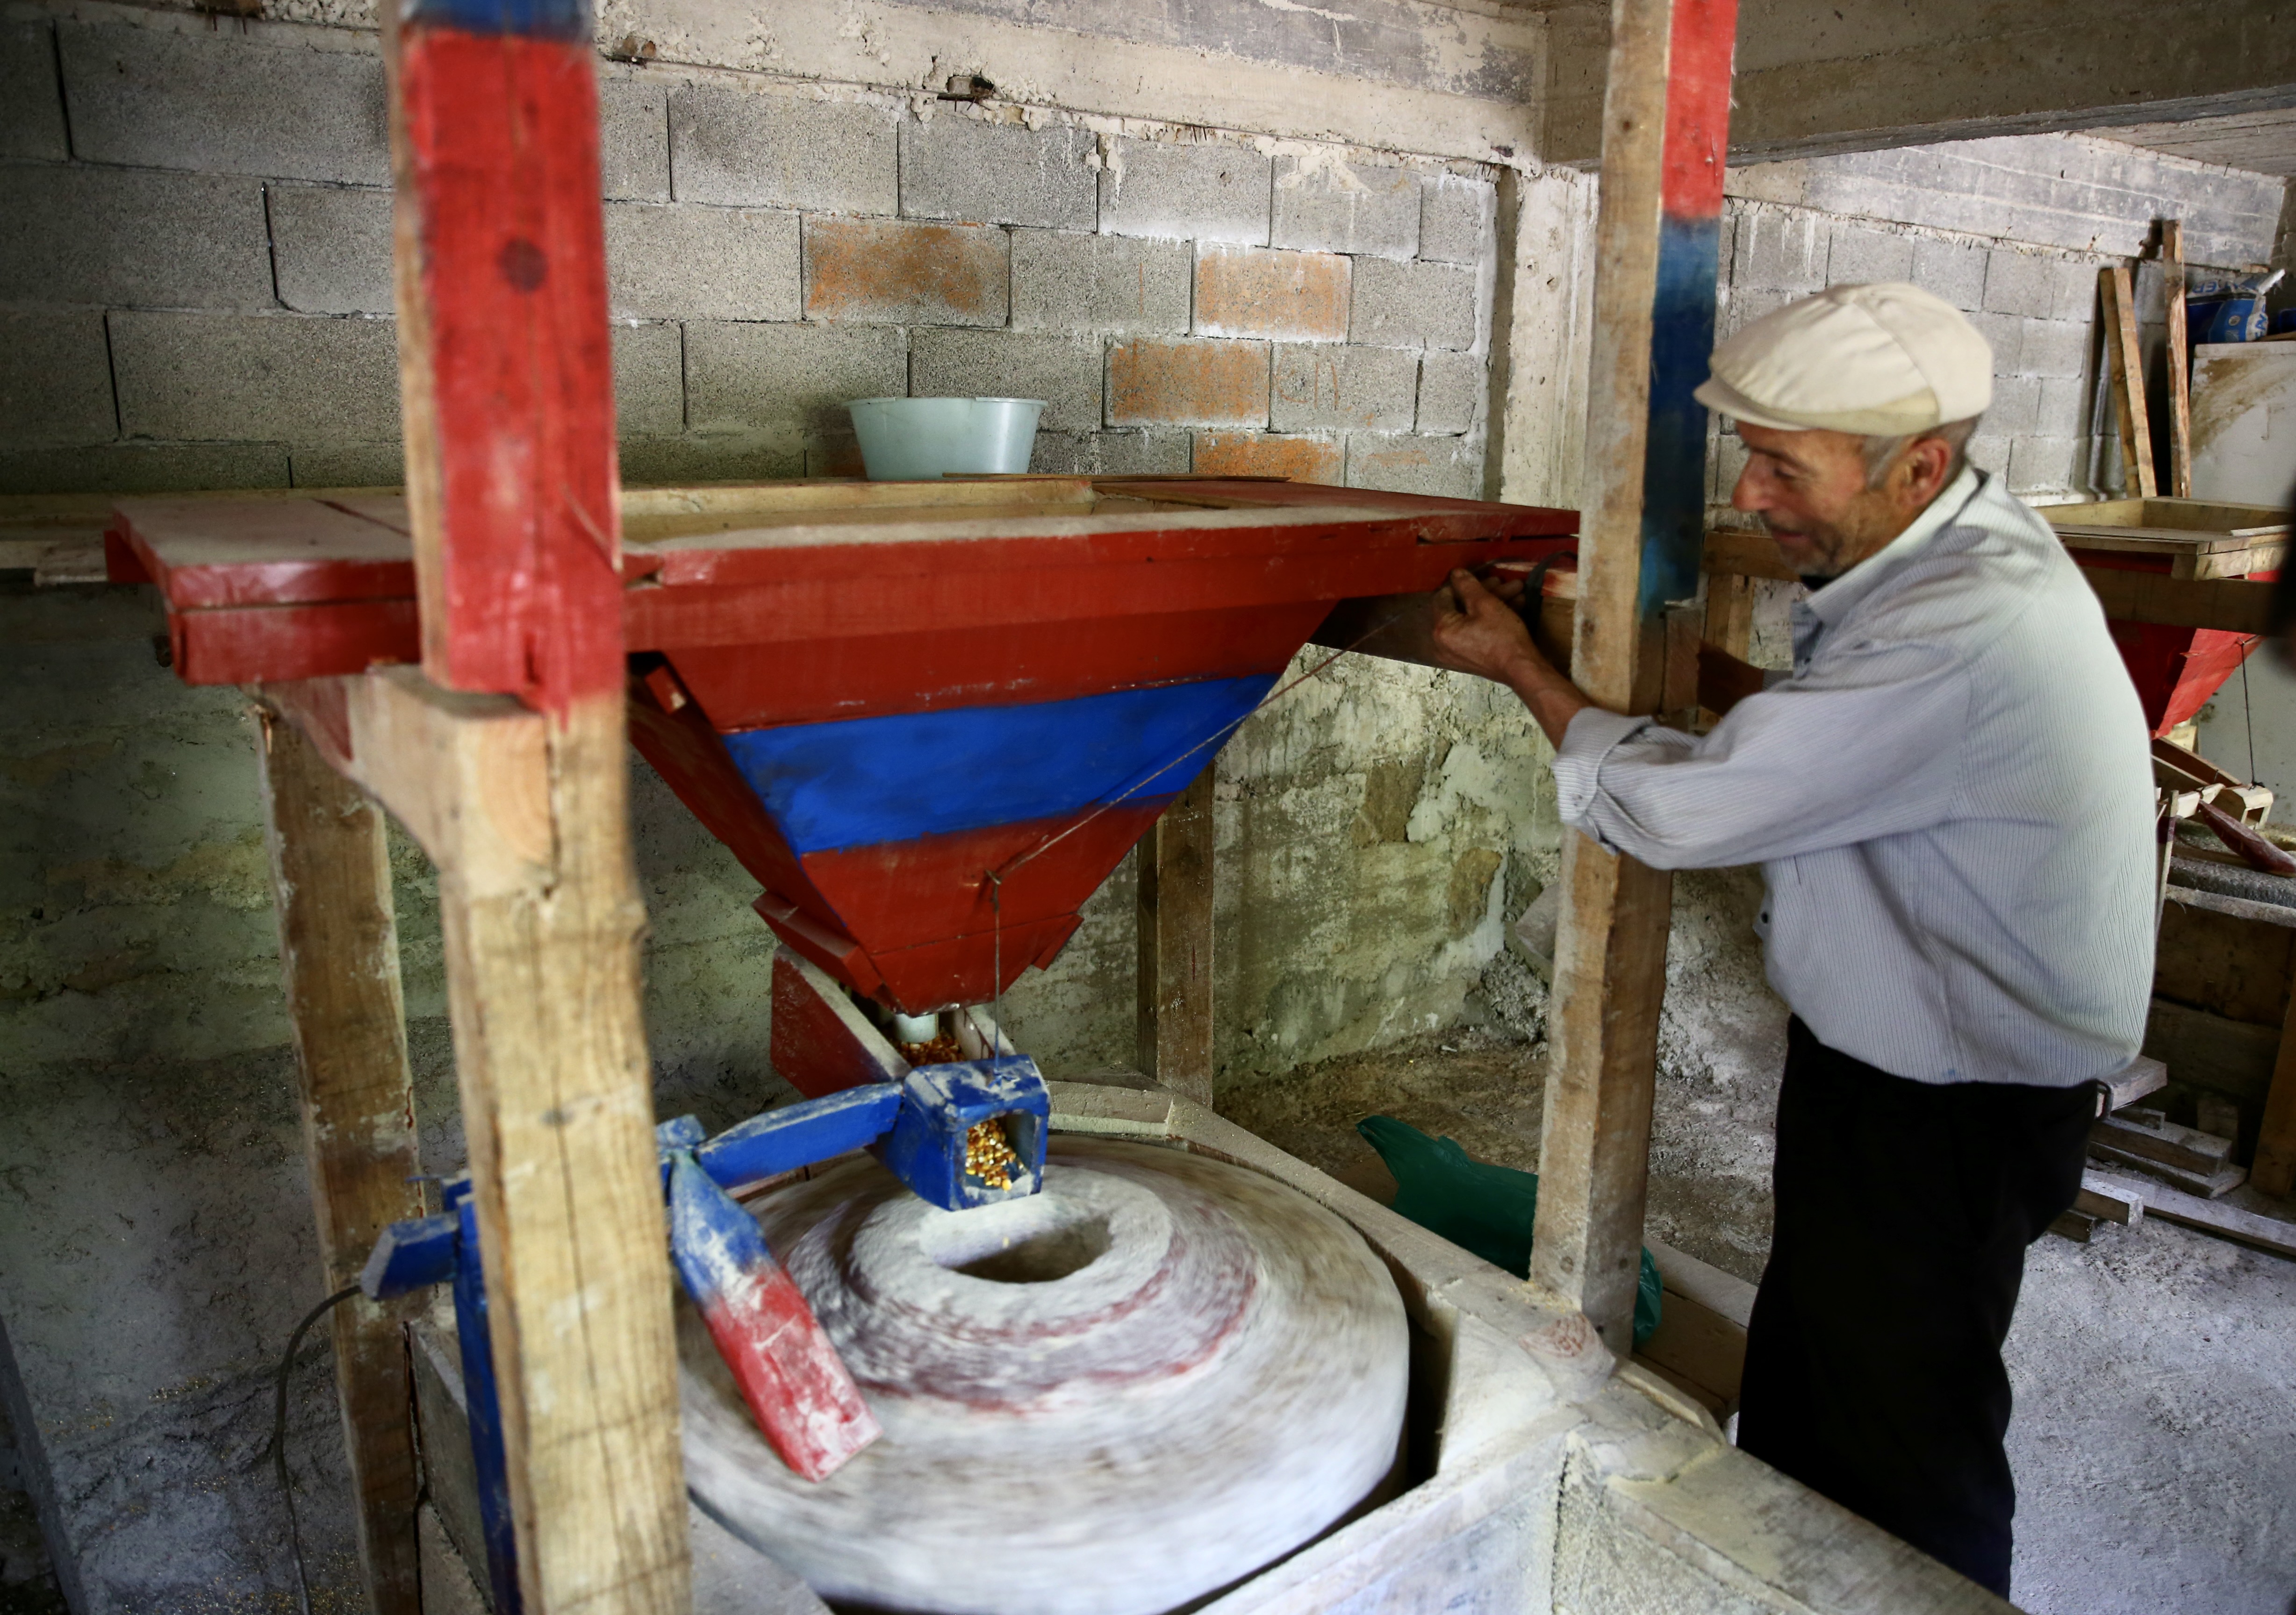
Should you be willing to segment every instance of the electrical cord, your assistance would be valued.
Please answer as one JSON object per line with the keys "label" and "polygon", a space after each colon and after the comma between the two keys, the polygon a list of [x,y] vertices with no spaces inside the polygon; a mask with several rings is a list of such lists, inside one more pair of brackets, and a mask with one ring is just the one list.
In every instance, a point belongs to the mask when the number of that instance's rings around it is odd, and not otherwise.
{"label": "electrical cord", "polygon": [[288,1381],[296,1353],[306,1332],[337,1305],[360,1293],[359,1285],[353,1284],[335,1292],[309,1311],[293,1331],[279,1366],[275,1384],[275,1422],[272,1436],[272,1455],[290,1529],[290,1542],[295,1567],[299,1615],[311,1615],[309,1589],[290,1473],[285,1455]]}

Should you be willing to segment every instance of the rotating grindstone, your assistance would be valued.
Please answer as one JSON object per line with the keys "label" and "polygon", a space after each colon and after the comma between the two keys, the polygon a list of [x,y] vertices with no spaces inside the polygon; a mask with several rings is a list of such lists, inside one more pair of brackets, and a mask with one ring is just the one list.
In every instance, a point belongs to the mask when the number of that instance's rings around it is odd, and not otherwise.
{"label": "rotating grindstone", "polygon": [[1406,1396],[1407,1325],[1390,1275],[1353,1228],[1294,1191],[1247,1169],[1167,1148],[1073,1138],[1054,1140],[1038,1195],[955,1213],[928,1206],[876,1163],[857,1160],[767,1196],[750,1207],[882,1422],[884,1437],[821,1482],[794,1477],[767,1446],[698,1316],[681,1308],[680,1345],[688,1485],[706,1512],[829,1596],[894,1611],[1011,1615],[1153,1615],[1229,1584],[1316,1537],[1373,1494],[1397,1462]]}

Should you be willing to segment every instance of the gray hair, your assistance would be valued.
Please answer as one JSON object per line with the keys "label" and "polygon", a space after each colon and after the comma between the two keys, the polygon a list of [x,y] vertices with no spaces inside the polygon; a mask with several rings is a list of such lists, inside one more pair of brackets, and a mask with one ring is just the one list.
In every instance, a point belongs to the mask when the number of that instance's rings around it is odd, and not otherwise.
{"label": "gray hair", "polygon": [[1966,465],[1966,447],[1982,416],[1973,416],[1959,421],[1945,422],[1926,430],[1898,436],[1867,436],[1863,439],[1862,453],[1866,473],[1867,488],[1878,488],[1888,471],[1906,447],[1924,439],[1935,439],[1946,444],[1951,453],[1946,480],[1949,484]]}

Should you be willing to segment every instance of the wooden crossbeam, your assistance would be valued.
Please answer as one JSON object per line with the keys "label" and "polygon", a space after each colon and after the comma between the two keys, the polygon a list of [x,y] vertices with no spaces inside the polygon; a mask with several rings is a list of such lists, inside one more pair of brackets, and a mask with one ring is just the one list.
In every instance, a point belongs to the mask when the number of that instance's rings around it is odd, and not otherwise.
{"label": "wooden crossbeam", "polygon": [[2180,220],[2169,219],[2161,225],[2161,255],[2164,269],[2170,420],[2170,471],[2168,491],[2172,497],[2190,498],[2192,465],[2189,340],[2185,298],[2186,278]]}
{"label": "wooden crossbeam", "polygon": [[[385,828],[381,814],[296,727],[266,712],[259,728],[260,781],[285,994],[297,1050],[299,1097],[326,1294],[352,1284],[385,1226],[422,1214],[415,1125]],[[372,1303],[357,1297],[335,1308],[332,1320],[339,1401],[356,1502],[357,1533],[370,1603],[376,1615],[420,1615],[421,1604],[415,1521],[419,1488],[403,1302]]]}
{"label": "wooden crossbeam", "polygon": [[[1652,711],[1661,700],[1668,660],[1664,607],[1696,593],[1704,514],[1705,414],[1691,397],[1711,352],[1735,0],[1615,0],[1605,100],[1593,357],[1591,365],[1573,679],[1597,704],[1622,712]],[[1628,1350],[1642,1236],[1658,1026],[1670,910],[1671,878],[1574,832],[1566,837],[1538,1216],[1530,1267],[1532,1282],[1585,1312],[1615,1351]]]}

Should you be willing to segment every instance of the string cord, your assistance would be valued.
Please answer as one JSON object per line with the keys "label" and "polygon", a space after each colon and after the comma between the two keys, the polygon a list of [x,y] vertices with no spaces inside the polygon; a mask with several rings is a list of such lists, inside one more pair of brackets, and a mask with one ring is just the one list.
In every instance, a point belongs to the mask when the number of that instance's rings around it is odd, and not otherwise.
{"label": "string cord", "polygon": [[2249,783],[2256,783],[2256,775],[2253,738],[2252,709],[2250,693],[2248,661],[2250,653],[2258,641],[2251,637],[2243,652],[2240,666],[2243,687],[2243,714],[2247,740]]}
{"label": "string cord", "polygon": [[275,1415],[271,1446],[275,1469],[288,1520],[291,1548],[295,1570],[299,1615],[311,1615],[310,1592],[291,1476],[285,1455],[288,1385],[293,1361],[304,1335],[337,1305],[360,1293],[359,1285],[353,1284],[335,1292],[312,1308],[292,1332],[276,1374]]}

